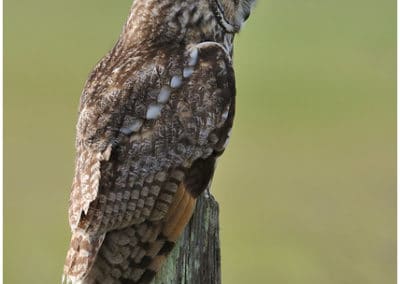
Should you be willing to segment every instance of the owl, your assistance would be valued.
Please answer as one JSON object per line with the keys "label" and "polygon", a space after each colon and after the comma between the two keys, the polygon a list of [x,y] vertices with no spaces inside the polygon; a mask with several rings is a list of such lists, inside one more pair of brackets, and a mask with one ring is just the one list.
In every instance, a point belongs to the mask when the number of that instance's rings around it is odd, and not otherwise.
{"label": "owl", "polygon": [[115,46],[97,65],[88,78],[81,97],[77,127],[75,171],[69,205],[69,220],[72,236],[64,267],[64,281],[70,283],[149,283],[159,270],[192,215],[198,197],[211,183],[217,158],[223,153],[228,142],[235,112],[235,79],[232,64],[233,39],[250,13],[254,0],[134,0],[129,17]]}

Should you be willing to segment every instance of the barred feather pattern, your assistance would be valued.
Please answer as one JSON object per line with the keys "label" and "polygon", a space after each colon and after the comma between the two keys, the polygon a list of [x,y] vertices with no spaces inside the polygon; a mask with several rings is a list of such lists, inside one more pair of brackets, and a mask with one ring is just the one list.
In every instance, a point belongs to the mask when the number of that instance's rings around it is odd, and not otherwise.
{"label": "barred feather pattern", "polygon": [[76,141],[77,154],[75,175],[70,198],[69,217],[72,236],[64,268],[65,282],[77,283],[149,283],[154,277],[192,215],[196,202],[196,198],[210,183],[214,173],[216,159],[225,151],[233,121],[235,105],[235,82],[231,59],[233,35],[226,30],[226,23],[216,16],[215,0],[160,1],[152,0],[137,0],[133,4],[129,18],[116,45],[97,65],[87,81],[81,98]]}

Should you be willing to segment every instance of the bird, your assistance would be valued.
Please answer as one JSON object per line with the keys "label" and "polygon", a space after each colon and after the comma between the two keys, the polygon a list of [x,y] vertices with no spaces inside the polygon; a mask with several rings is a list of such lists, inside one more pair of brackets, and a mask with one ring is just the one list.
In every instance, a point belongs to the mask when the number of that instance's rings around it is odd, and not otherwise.
{"label": "bird", "polygon": [[228,143],[234,119],[236,88],[232,62],[234,38],[250,15],[255,0],[134,0],[128,18],[114,47],[96,65],[86,81],[80,100],[75,145],[76,149],[75,170],[70,197],[68,214],[72,235],[64,266],[63,283],[148,283],[152,281],[190,219],[195,208],[196,198],[208,188],[213,177],[217,160],[224,151]]}

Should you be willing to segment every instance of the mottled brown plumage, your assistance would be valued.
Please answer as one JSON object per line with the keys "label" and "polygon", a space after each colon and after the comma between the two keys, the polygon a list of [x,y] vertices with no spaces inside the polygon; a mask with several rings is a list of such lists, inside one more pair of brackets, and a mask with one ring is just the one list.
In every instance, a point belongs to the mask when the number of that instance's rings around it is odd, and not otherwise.
{"label": "mottled brown plumage", "polygon": [[70,201],[69,218],[72,231],[72,238],[64,269],[65,280],[74,283],[147,283],[152,280],[192,215],[197,197],[211,182],[217,157],[224,151],[232,125],[235,105],[235,84],[231,58],[233,37],[250,13],[251,0],[177,0],[171,1],[135,0],[129,18],[115,47],[98,64],[88,79],[81,97],[76,144],[77,151],[76,166]]}

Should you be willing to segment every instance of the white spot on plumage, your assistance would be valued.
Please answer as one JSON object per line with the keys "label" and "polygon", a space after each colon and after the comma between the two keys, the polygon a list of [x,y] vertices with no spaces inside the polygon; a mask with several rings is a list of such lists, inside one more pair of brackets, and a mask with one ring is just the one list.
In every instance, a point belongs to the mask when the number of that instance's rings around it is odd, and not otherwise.
{"label": "white spot on plumage", "polygon": [[194,68],[190,66],[191,67],[185,67],[183,70],[183,77],[186,78],[190,77],[193,73],[194,72]]}
{"label": "white spot on plumage", "polygon": [[225,120],[226,120],[229,114],[229,108],[227,108],[222,114],[222,119]]}
{"label": "white spot on plumage", "polygon": [[113,69],[112,73],[116,73],[120,71],[121,67],[116,67],[118,68]]}
{"label": "white spot on plumage", "polygon": [[157,98],[158,103],[165,103],[167,102],[169,98],[171,93],[169,88],[165,86],[163,87],[162,87],[159,94],[158,95],[158,100]]}
{"label": "white spot on plumage", "polygon": [[179,16],[179,21],[181,25],[181,27],[186,27],[189,21],[189,12],[188,10],[184,10],[184,11],[180,17]]}
{"label": "white spot on plumage", "polygon": [[172,88],[179,88],[182,84],[182,80],[180,76],[176,75],[172,77],[170,84]]}
{"label": "white spot on plumage", "polygon": [[87,250],[81,249],[80,252],[80,256],[85,257],[89,257],[90,254],[89,253]]}
{"label": "white spot on plumage", "polygon": [[223,147],[225,149],[229,143],[230,138],[228,135],[227,139],[226,139],[224,144]]}
{"label": "white spot on plumage", "polygon": [[188,63],[189,66],[195,66],[197,64],[199,52],[197,48],[195,48],[190,52],[189,56],[190,56]]}
{"label": "white spot on plumage", "polygon": [[223,146],[224,150],[226,148],[229,143],[229,141],[231,136],[232,128],[228,131],[227,136],[227,137]]}
{"label": "white spot on plumage", "polygon": [[105,151],[102,154],[101,160],[102,159],[103,159],[107,161],[108,161],[111,155],[112,148],[112,144],[109,144]]}
{"label": "white spot on plumage", "polygon": [[150,105],[147,110],[146,117],[146,119],[157,119],[161,114],[162,106],[157,104],[155,105]]}
{"label": "white spot on plumage", "polygon": [[120,131],[121,132],[126,135],[128,135],[134,132],[137,132],[141,127],[143,123],[143,121],[139,119],[135,119],[131,124],[126,127],[121,128]]}

